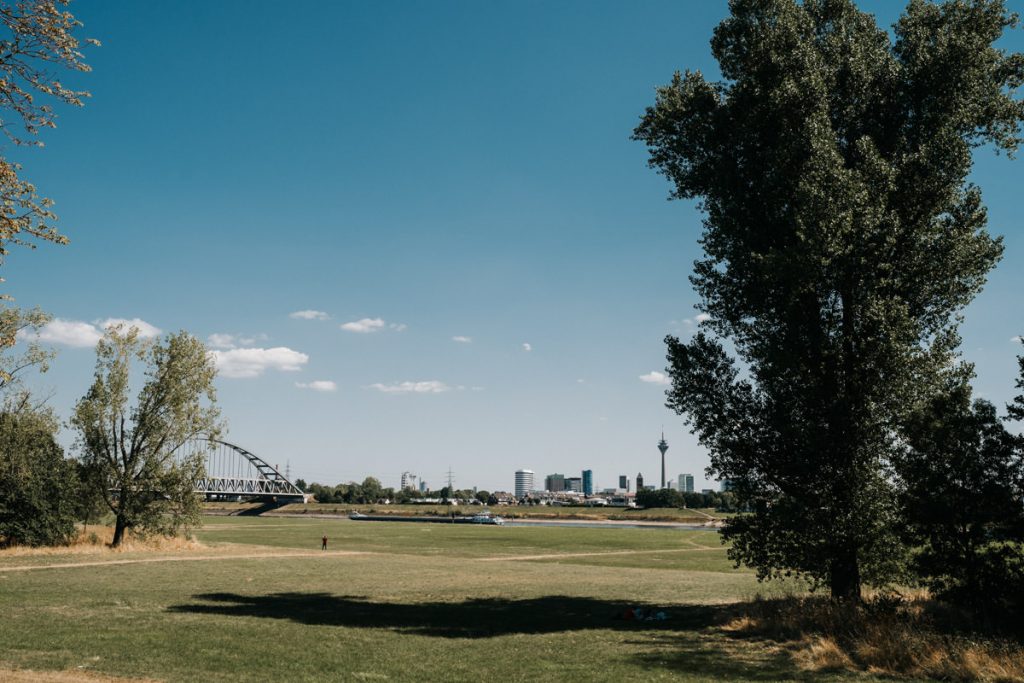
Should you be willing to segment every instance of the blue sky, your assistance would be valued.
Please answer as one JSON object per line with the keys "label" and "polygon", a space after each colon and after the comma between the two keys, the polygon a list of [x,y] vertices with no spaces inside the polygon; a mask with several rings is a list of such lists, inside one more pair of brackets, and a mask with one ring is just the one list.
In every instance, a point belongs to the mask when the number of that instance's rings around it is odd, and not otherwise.
{"label": "blue sky", "polygon": [[[91,382],[94,331],[108,318],[138,319],[162,331],[184,329],[220,347],[219,399],[231,440],[309,480],[333,483],[374,475],[392,487],[407,469],[439,487],[451,466],[456,485],[511,490],[516,468],[575,476],[590,467],[598,487],[613,486],[619,474],[658,479],[660,429],[670,443],[668,473],[692,472],[703,488],[706,458],[679,418],[664,408],[664,386],[640,378],[665,369],[663,336],[690,333],[697,300],[686,278],[698,251],[700,216],[690,202],[667,202],[667,181],[646,168],[645,148],[628,137],[656,88],[685,67],[716,75],[707,40],[727,10],[726,2],[350,2],[320,3],[220,2],[146,3],[82,0],[71,7],[102,46],[85,52],[94,72],[72,79],[94,95],[82,110],[63,110],[43,150],[17,150],[25,175],[53,200],[71,245],[15,250],[4,264],[5,288],[21,306],[40,306],[64,322],[54,333],[60,353],[50,372],[34,382],[64,419]],[[1024,332],[1020,300],[1024,248],[1016,204],[1021,164],[981,151],[974,180],[983,187],[992,231],[1006,236],[1006,257],[965,317],[964,356],[978,364],[978,393],[1000,403],[1012,396],[1017,349],[1010,338]],[[862,3],[888,25],[896,18],[897,3]],[[1007,48],[1024,49],[1020,33],[1004,41]]]}

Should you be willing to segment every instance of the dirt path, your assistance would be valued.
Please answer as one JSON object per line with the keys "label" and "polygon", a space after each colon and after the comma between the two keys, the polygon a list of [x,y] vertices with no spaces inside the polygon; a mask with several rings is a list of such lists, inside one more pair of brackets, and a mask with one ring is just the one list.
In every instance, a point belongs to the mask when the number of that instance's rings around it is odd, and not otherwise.
{"label": "dirt path", "polygon": [[208,561],[297,557],[343,557],[378,554],[364,551],[324,551],[314,552],[269,552],[242,554],[208,555],[196,556],[173,556],[153,558],[57,563],[41,565],[29,565],[6,567],[0,567],[0,572],[11,572],[37,570],[103,566],[110,565],[123,565],[170,562]]}

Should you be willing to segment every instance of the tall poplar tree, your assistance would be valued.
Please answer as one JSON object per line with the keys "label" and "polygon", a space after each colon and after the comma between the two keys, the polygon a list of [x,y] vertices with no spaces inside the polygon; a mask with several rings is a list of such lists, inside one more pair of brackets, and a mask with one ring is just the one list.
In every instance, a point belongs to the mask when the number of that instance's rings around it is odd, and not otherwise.
{"label": "tall poplar tree", "polygon": [[686,72],[661,89],[633,134],[650,148],[650,164],[674,183],[673,197],[698,199],[705,216],[701,243],[705,253],[691,278],[708,319],[690,342],[668,336],[669,406],[686,417],[711,456],[710,473],[727,478],[753,513],[733,519],[725,530],[731,558],[757,568],[760,578],[796,573],[828,587],[835,598],[858,600],[863,583],[881,583],[891,576],[899,549],[889,467],[908,407],[925,401],[955,358],[960,310],[976,295],[1002,253],[1001,241],[989,235],[980,190],[967,182],[974,148],[984,145],[1011,152],[1018,149],[1023,108],[1014,93],[1024,80],[1024,57],[994,47],[1003,32],[1018,25],[1001,0],[959,0],[937,4],[912,0],[890,35],[850,0],[731,0],[731,15],[716,28],[711,44],[724,80],[710,83],[700,73]]}

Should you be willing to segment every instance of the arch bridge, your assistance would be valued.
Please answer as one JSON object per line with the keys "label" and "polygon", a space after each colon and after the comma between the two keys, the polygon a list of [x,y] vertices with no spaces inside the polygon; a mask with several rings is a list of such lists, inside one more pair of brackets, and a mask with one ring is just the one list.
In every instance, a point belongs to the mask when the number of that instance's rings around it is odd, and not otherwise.
{"label": "arch bridge", "polygon": [[239,446],[222,440],[198,438],[186,442],[178,451],[181,459],[201,454],[205,468],[205,477],[197,482],[196,492],[204,494],[207,500],[258,500],[270,502],[307,502],[310,496],[285,477],[277,468],[251,452]]}

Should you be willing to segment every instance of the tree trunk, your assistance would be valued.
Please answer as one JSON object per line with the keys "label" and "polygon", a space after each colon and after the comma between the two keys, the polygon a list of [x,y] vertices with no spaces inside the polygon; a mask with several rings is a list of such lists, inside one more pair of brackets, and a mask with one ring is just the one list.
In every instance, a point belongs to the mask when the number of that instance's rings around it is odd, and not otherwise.
{"label": "tree trunk", "polygon": [[833,561],[830,578],[830,589],[832,599],[837,601],[857,603],[861,602],[861,580],[858,560],[855,551],[844,551]]}
{"label": "tree trunk", "polygon": [[125,520],[119,515],[116,518],[114,536],[111,546],[115,548],[119,547],[123,539],[124,533],[127,527]]}

